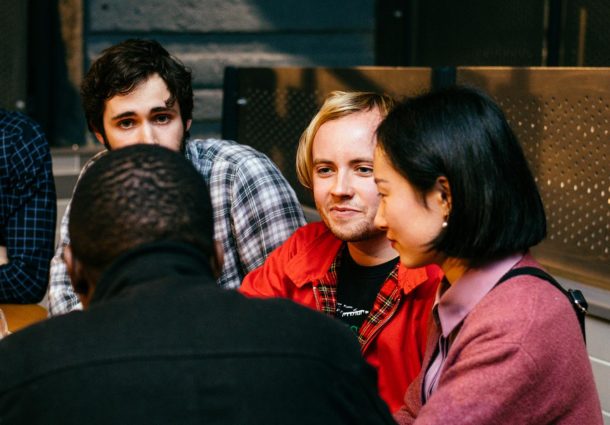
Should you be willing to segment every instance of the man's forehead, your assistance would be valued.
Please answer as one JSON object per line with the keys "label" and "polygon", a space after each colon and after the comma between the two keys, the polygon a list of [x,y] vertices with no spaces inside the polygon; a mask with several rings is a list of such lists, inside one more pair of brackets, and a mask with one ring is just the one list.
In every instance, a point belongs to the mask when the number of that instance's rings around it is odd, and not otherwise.
{"label": "man's forehead", "polygon": [[105,102],[105,115],[117,116],[127,113],[131,115],[154,112],[158,110],[162,111],[170,109],[178,110],[179,106],[174,96],[172,96],[164,80],[156,74],[154,74],[134,87],[130,92],[113,96]]}
{"label": "man's forehead", "polygon": [[[334,158],[341,158],[343,161],[348,160],[351,162],[372,162],[376,145],[374,133],[376,127],[369,122],[363,121],[355,122],[352,120],[330,127],[322,128],[317,133],[312,143],[311,155],[314,162],[322,160],[328,161]],[[333,123],[330,120],[327,124]]]}

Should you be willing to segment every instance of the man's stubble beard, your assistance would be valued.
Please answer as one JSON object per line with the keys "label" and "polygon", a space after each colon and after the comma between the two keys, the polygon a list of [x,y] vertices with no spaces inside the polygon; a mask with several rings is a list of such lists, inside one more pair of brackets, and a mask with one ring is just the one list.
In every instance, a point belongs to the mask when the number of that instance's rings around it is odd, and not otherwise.
{"label": "man's stubble beard", "polygon": [[319,213],[323,221],[335,237],[345,242],[362,242],[377,238],[384,234],[384,232],[376,228],[374,224],[363,221],[356,223],[352,223],[344,225],[339,225],[334,223],[322,212],[318,210]]}
{"label": "man's stubble beard", "polygon": [[[181,143],[179,147],[178,152],[185,156],[186,153],[186,145],[188,141],[190,138],[190,133],[189,131],[185,131],[182,136]],[[107,138],[105,130],[102,134],[103,143],[108,151],[112,150],[111,146]]]}

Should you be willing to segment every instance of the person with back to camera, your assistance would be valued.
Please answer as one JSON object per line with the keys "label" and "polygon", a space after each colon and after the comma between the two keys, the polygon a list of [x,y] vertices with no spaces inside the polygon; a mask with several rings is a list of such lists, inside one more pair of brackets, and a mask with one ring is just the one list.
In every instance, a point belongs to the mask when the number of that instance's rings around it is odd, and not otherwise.
{"label": "person with back to camera", "polygon": [[286,300],[254,300],[216,286],[216,279],[221,268],[220,248],[214,240],[213,209],[204,179],[183,156],[159,146],[135,145],[107,153],[86,171],[74,193],[70,215],[71,244],[65,250],[66,264],[85,311],[76,311],[33,325],[0,341],[0,424],[131,424],[392,424],[392,416],[376,393],[374,370],[360,358],[358,345],[348,331],[336,322]]}
{"label": "person with back to camera", "polygon": [[546,236],[546,219],[540,195],[519,143],[500,109],[485,95],[473,89],[457,87],[427,94],[406,101],[394,109],[378,127],[374,171],[381,200],[375,222],[382,229],[399,253],[401,262],[409,268],[435,262],[444,270],[445,277],[437,293],[422,370],[405,395],[405,404],[394,416],[400,424],[523,424],[602,425],[601,409],[583,337],[575,311],[566,297],[546,280],[527,274],[516,275],[498,284],[508,272],[525,267],[542,268],[529,253],[529,248],[539,243]]}
{"label": "person with back to camera", "polygon": [[[91,66],[81,85],[81,94],[85,115],[90,129],[98,141],[111,151],[135,144],[156,144],[184,153],[206,180],[214,208],[216,237],[222,243],[225,267],[218,280],[219,286],[231,289],[238,287],[246,273],[260,265],[271,251],[291,235],[297,228],[305,223],[304,215],[294,191],[275,165],[268,157],[252,148],[232,141],[212,139],[187,139],[192,122],[193,101],[192,72],[154,40],[128,39],[104,50]],[[51,265],[51,277],[49,287],[49,311],[51,315],[62,314],[80,307],[77,296],[73,292],[62,255],[63,247],[69,243],[68,224],[69,206],[61,222],[60,241]],[[83,171],[107,151],[103,151],[84,166]]]}

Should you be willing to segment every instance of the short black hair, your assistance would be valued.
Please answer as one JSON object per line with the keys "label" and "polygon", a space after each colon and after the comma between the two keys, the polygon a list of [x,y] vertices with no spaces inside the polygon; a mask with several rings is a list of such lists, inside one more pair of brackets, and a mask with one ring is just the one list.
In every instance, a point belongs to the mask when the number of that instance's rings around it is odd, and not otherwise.
{"label": "short black hair", "polygon": [[431,244],[430,248],[452,257],[465,259],[473,266],[512,253],[525,250],[539,243],[546,235],[546,219],[541,198],[520,144],[501,110],[488,96],[477,90],[465,87],[451,87],[409,99],[398,105],[379,126],[377,132],[378,146],[384,152],[394,168],[416,188],[422,196],[430,191],[439,177],[444,176],[449,181],[452,203],[447,226]]}
{"label": "short black hair", "polygon": [[119,255],[142,244],[163,241],[172,241],[192,244],[209,257],[214,256],[213,227],[213,212],[210,197],[204,180],[191,163],[178,153],[159,146],[141,144],[109,152],[94,163],[85,173],[79,181],[72,199],[69,217],[69,231],[73,256],[90,268],[102,271]]}
{"label": "short black hair", "polygon": [[138,39],[128,39],[102,51],[101,55],[91,66],[81,84],[81,99],[87,122],[90,130],[99,132],[105,137],[105,130],[103,124],[103,115],[106,101],[119,94],[123,95],[131,92],[139,84],[145,81],[154,74],[158,74],[166,84],[171,95],[169,103],[177,101],[180,107],[181,118],[185,129],[188,120],[192,119],[193,101],[192,76],[191,71],[179,60],[171,55],[156,40]]}

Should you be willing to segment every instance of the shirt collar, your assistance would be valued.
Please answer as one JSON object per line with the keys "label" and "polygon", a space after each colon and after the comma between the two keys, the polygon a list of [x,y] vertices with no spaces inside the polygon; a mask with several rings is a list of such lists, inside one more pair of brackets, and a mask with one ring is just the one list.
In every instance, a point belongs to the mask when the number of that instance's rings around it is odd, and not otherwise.
{"label": "shirt collar", "polygon": [[468,269],[452,286],[444,279],[437,291],[435,306],[438,310],[438,317],[443,335],[447,339],[451,333],[465,318],[478,303],[496,284],[502,276],[523,258],[524,253],[516,253],[486,264],[478,268]]}
{"label": "shirt collar", "polygon": [[105,299],[112,298],[131,288],[167,278],[169,276],[187,278],[193,276],[197,276],[203,281],[215,282],[208,257],[199,249],[193,245],[185,242],[169,241],[159,241],[140,245],[122,254],[110,264],[102,274],[96,286],[91,301],[91,305]]}

